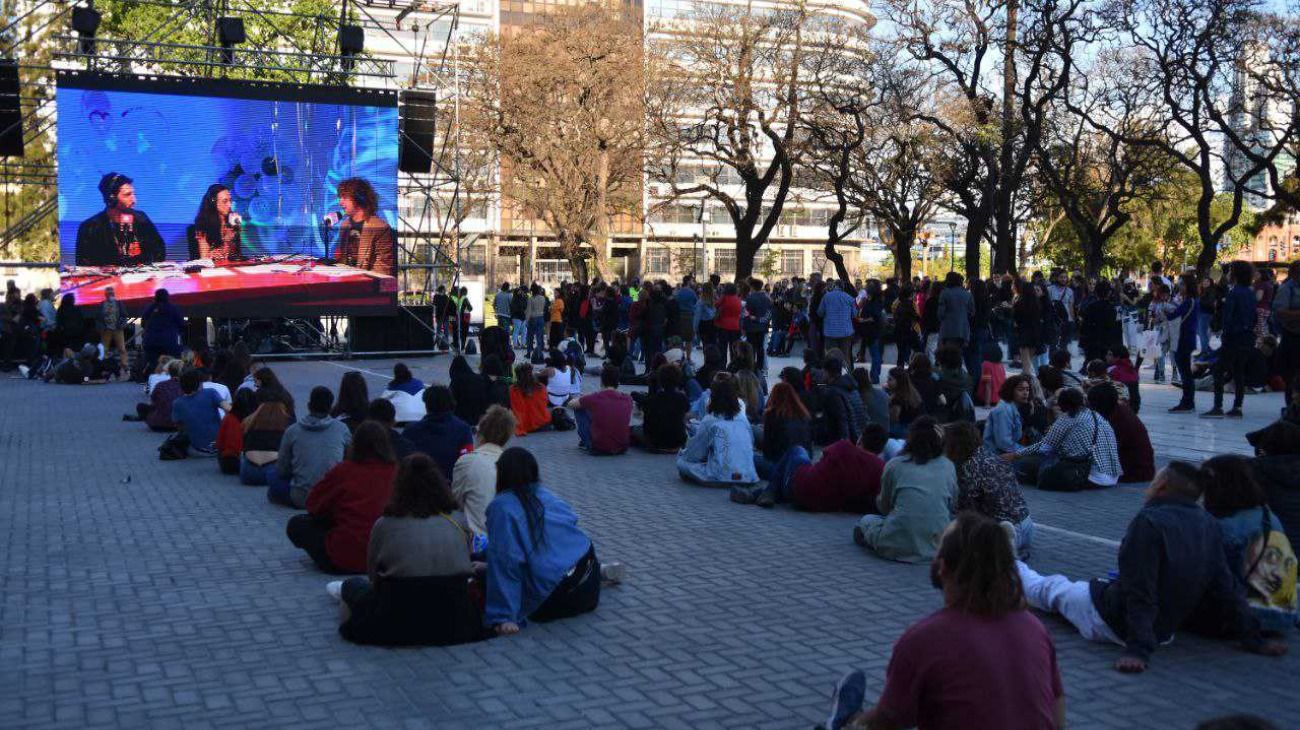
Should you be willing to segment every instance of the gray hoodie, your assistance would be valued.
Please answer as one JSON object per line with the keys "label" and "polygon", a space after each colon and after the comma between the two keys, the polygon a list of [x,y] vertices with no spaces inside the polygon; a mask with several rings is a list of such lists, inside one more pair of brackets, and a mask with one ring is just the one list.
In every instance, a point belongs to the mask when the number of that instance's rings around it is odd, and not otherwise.
{"label": "gray hoodie", "polygon": [[343,460],[345,450],[351,439],[351,432],[343,422],[332,417],[308,414],[286,429],[279,448],[278,468],[280,475],[289,481],[291,486],[290,499],[297,508],[305,508],[308,492],[328,470]]}

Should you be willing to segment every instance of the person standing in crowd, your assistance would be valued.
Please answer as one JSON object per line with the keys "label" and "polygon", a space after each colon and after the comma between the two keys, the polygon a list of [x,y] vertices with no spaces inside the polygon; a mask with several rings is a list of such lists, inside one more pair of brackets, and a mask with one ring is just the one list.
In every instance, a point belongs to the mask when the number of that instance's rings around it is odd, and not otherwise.
{"label": "person standing in crowd", "polygon": [[963,278],[961,274],[954,271],[947,274],[943,290],[940,294],[938,304],[938,315],[940,320],[939,337],[939,345],[952,345],[960,352],[971,341],[971,321],[974,310],[974,301],[971,293],[963,287]]}
{"label": "person standing in crowd", "polygon": [[564,290],[558,287],[554,291],[554,298],[550,303],[548,321],[549,325],[548,340],[548,350],[555,350],[564,337],[565,329],[564,319],[566,303],[564,297]]}
{"label": "person standing in crowd", "polygon": [[[1295,260],[1288,267],[1287,279],[1278,288],[1273,298],[1272,309],[1274,323],[1281,332],[1281,339],[1276,361],[1282,366],[1280,374],[1286,384],[1292,383],[1300,373],[1300,260]],[[1290,388],[1286,396],[1288,406],[1292,403]]]}
{"label": "person standing in crowd", "polygon": [[304,509],[311,489],[327,471],[342,460],[351,441],[351,433],[346,425],[328,415],[333,405],[333,395],[327,387],[317,386],[309,393],[308,414],[287,428],[279,446],[276,467],[268,476],[267,500],[281,505]]}
{"label": "person standing in crowd", "polygon": [[514,289],[510,298],[509,314],[511,322],[510,334],[512,347],[518,349],[528,347],[527,334],[527,311],[529,299],[527,292],[522,284]]}
{"label": "person standing in crowd", "polygon": [[527,356],[535,362],[541,362],[545,356],[544,323],[547,307],[547,302],[543,289],[538,284],[533,284],[531,288],[531,295],[528,301],[525,316],[527,323]]}
{"label": "person standing in crowd", "polygon": [[1171,642],[1179,629],[1208,630],[1241,640],[1246,651],[1267,656],[1279,656],[1287,652],[1285,643],[1265,640],[1243,594],[1237,590],[1226,556],[1223,534],[1218,522],[1198,504],[1208,476],[1187,463],[1174,461],[1159,472],[1148,490],[1145,504],[1130,523],[1118,554],[1118,578],[1075,582],[1062,575],[1042,576],[1023,563],[1016,563],[1028,605],[1036,609],[1060,614],[1078,629],[1085,639],[1122,646],[1126,651],[1114,664],[1119,672],[1138,673],[1145,671],[1157,646]]}
{"label": "person standing in crowd", "polygon": [[1018,278],[1014,280],[1015,296],[1012,306],[1012,331],[1019,354],[1022,373],[1033,375],[1037,372],[1034,363],[1036,353],[1041,344],[1040,339],[1040,328],[1042,316],[1038,299],[1030,282]]}
{"label": "person standing in crowd", "polygon": [[740,327],[743,308],[743,303],[738,295],[738,287],[734,284],[728,283],[722,287],[721,294],[715,306],[715,316],[713,320],[713,327],[716,340],[723,357],[724,366],[731,354],[732,344],[740,339]]}
{"label": "person standing in crowd", "polygon": [[1108,349],[1114,346],[1122,346],[1122,331],[1117,309],[1112,297],[1113,291],[1108,281],[1104,279],[1097,282],[1093,296],[1080,308],[1080,323],[1079,344],[1083,352],[1085,363],[1104,358]]}
{"label": "person standing in crowd", "polygon": [[367,547],[371,538],[371,530],[391,498],[396,467],[396,460],[385,427],[375,422],[367,421],[358,427],[349,446],[346,459],[329,469],[311,490],[304,505],[307,512],[290,518],[286,526],[287,537],[293,545],[305,551],[322,571],[328,573],[364,573],[367,569]]}
{"label": "person standing in crowd", "polygon": [[[1243,418],[1242,408],[1247,387],[1246,376],[1249,363],[1255,347],[1256,302],[1255,293],[1252,288],[1253,268],[1248,262],[1237,260],[1229,265],[1229,275],[1232,285],[1222,306],[1222,336],[1217,358],[1213,366],[1214,404],[1210,410],[1202,414],[1202,418]],[[1234,386],[1234,396],[1233,407],[1225,414],[1222,408],[1225,386],[1228,379],[1232,379]]]}
{"label": "person standing in crowd", "polygon": [[509,283],[503,281],[493,299],[493,308],[498,326],[508,334],[512,332],[512,317],[511,306],[513,298]]}
{"label": "person standing in crowd", "polygon": [[423,397],[426,413],[423,419],[406,427],[402,434],[414,445],[416,450],[429,455],[442,470],[444,477],[450,479],[456,459],[473,450],[473,435],[471,427],[454,414],[455,402],[448,386],[435,385],[425,389]]}
{"label": "person standing in crowd", "polygon": [[824,350],[837,349],[847,357],[852,354],[852,344],[854,333],[853,317],[855,309],[854,297],[844,289],[845,284],[835,281],[827,282],[827,289],[818,306],[817,313],[821,323],[821,332],[824,344]]}
{"label": "person standing in crowd", "polygon": [[682,283],[676,290],[673,295],[677,305],[677,313],[676,334],[681,338],[686,358],[689,362],[693,349],[698,329],[697,322],[697,309],[700,299],[694,288],[694,277],[688,274],[683,278]]}
{"label": "person standing in crowd", "polygon": [[1059,336],[1055,342],[1048,344],[1049,350],[1061,349],[1068,350],[1073,335],[1076,314],[1074,293],[1069,284],[1068,274],[1064,270],[1059,269],[1052,271],[1051,282],[1047,288],[1048,298],[1052,308],[1054,317],[1058,324],[1058,330]]}
{"label": "person standing in crowd", "polygon": [[919,316],[915,306],[915,292],[910,284],[905,284],[900,287],[899,295],[893,307],[894,327],[894,334],[897,351],[896,365],[901,368],[906,366],[910,360],[910,356],[919,347]]}
{"label": "person standing in crowd", "polygon": [[770,297],[764,290],[763,281],[752,277],[749,281],[750,293],[745,297],[743,326],[745,336],[754,351],[759,372],[766,373],[766,353],[765,340],[773,318],[774,306]]}
{"label": "person standing in crowd", "polygon": [[1198,320],[1198,306],[1196,280],[1194,274],[1185,274],[1180,277],[1178,285],[1178,293],[1173,310],[1167,314],[1169,323],[1170,339],[1169,347],[1172,352],[1176,374],[1181,387],[1182,396],[1178,404],[1169,409],[1169,413],[1195,412],[1195,379],[1191,369],[1192,353],[1196,345],[1196,331]]}
{"label": "person standing in crowd", "polygon": [[955,728],[976,725],[989,728],[1065,728],[1064,691],[1053,642],[1045,627],[1025,606],[1024,594],[1008,541],[996,522],[972,512],[964,512],[944,530],[930,570],[931,584],[943,592],[943,608],[909,627],[895,644],[885,675],[884,688],[876,705],[864,711],[866,675],[859,669],[849,673],[838,683],[827,729]]}
{"label": "person standing in crowd", "polygon": [[858,310],[859,334],[862,340],[860,361],[865,361],[865,355],[869,350],[871,357],[870,378],[872,383],[879,383],[883,366],[883,335],[885,320],[885,307],[879,280],[871,279],[866,283]]}
{"label": "person standing in crowd", "polygon": [[116,297],[114,287],[110,286],[104,289],[105,297],[99,308],[96,321],[106,356],[110,351],[117,353],[119,365],[119,373],[127,373],[129,361],[124,334],[128,314],[124,307]]}
{"label": "person standing in crowd", "polygon": [[578,526],[578,519],[572,508],[541,483],[539,466],[533,454],[515,446],[503,452],[497,462],[497,495],[488,507],[487,590],[484,624],[499,636],[517,634],[529,621],[546,622],[575,616],[595,610],[599,602],[602,577],[617,578],[620,571],[605,571],[597,559],[593,542]]}
{"label": "person standing in crowd", "polygon": [[185,322],[179,310],[171,304],[168,289],[159,289],[155,291],[154,300],[142,313],[143,345],[146,360],[145,371],[152,371],[160,355],[166,354],[172,357],[180,357],[182,352],[181,337]]}

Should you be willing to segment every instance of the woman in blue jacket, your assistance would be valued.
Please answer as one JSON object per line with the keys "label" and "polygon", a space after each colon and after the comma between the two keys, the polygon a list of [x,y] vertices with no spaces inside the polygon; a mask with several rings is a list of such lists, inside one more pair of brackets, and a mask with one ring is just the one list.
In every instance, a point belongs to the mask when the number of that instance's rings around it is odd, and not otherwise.
{"label": "woman in blue jacket", "polygon": [[[515,634],[530,620],[544,622],[574,616],[594,610],[599,602],[602,572],[591,539],[577,526],[577,518],[571,507],[539,482],[539,466],[533,455],[523,448],[515,447],[503,451],[497,462],[497,495],[487,508],[487,591],[484,623],[498,635]],[[611,581],[618,575],[611,571]]]}

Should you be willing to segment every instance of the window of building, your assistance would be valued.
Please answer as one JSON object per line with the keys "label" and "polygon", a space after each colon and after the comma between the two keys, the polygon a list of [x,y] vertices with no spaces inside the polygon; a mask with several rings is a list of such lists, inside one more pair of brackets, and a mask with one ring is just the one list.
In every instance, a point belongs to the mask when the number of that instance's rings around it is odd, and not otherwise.
{"label": "window of building", "polygon": [[646,250],[645,269],[647,273],[664,274],[669,273],[671,268],[671,250],[667,247],[648,247]]}
{"label": "window of building", "polygon": [[781,275],[789,277],[802,276],[803,272],[804,256],[803,251],[797,250],[786,250],[781,252]]}
{"label": "window of building", "polygon": [[815,251],[812,255],[812,268],[810,273],[825,273],[826,265],[826,257],[824,251]]}
{"label": "window of building", "polygon": [[734,274],[736,270],[736,253],[734,249],[717,249],[714,253],[714,272],[723,275]]}
{"label": "window of building", "polygon": [[466,252],[465,259],[461,266],[462,274],[471,275],[482,275],[486,274],[486,247],[482,245],[475,245],[469,247]]}

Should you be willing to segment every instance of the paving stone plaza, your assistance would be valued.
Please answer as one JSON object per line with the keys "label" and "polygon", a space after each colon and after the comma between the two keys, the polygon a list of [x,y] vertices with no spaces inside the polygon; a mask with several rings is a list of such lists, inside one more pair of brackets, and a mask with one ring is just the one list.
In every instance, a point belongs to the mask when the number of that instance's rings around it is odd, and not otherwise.
{"label": "paving stone plaza", "polygon": [[[264,488],[244,487],[209,460],[157,461],[158,434],[119,419],[140,396],[140,386],[127,383],[79,387],[46,385],[8,377],[0,379],[0,728],[162,727],[628,728],[807,728],[824,719],[834,682],[849,668],[866,670],[869,702],[878,692],[893,643],[907,626],[942,605],[925,567],[892,563],[870,556],[851,541],[855,517],[737,506],[722,492],[680,482],[671,457],[641,453],[597,459],[579,450],[575,433],[536,434],[514,441],[538,455],[544,482],[576,508],[602,559],[627,565],[626,582],[605,591],[595,614],[526,629],[516,636],[453,648],[383,649],[348,644],[336,632],[336,603],[324,591],[326,579],[283,534],[290,511],[267,503]],[[1147,673],[1128,677],[1111,668],[1119,648],[1086,642],[1059,617],[1042,617],[1054,638],[1065,687],[1069,726],[1083,728],[1189,728],[1210,717],[1239,712],[1257,713],[1284,728],[1300,727],[1300,645],[1282,659],[1267,659],[1185,634],[1157,652]],[[1031,566],[1085,579],[1114,569],[1117,543],[1142,499],[1141,487],[1123,486],[1103,492],[1060,494],[1025,490],[1038,530]],[[1242,436],[1277,416],[1281,394],[1249,396],[1244,421],[1166,415],[1178,394],[1168,386],[1143,385],[1143,414],[1160,462],[1250,451]],[[390,377],[392,360],[272,363],[300,403],[318,383],[336,389],[342,373],[358,368],[376,394]],[[424,382],[445,382],[449,357],[407,360]]]}

